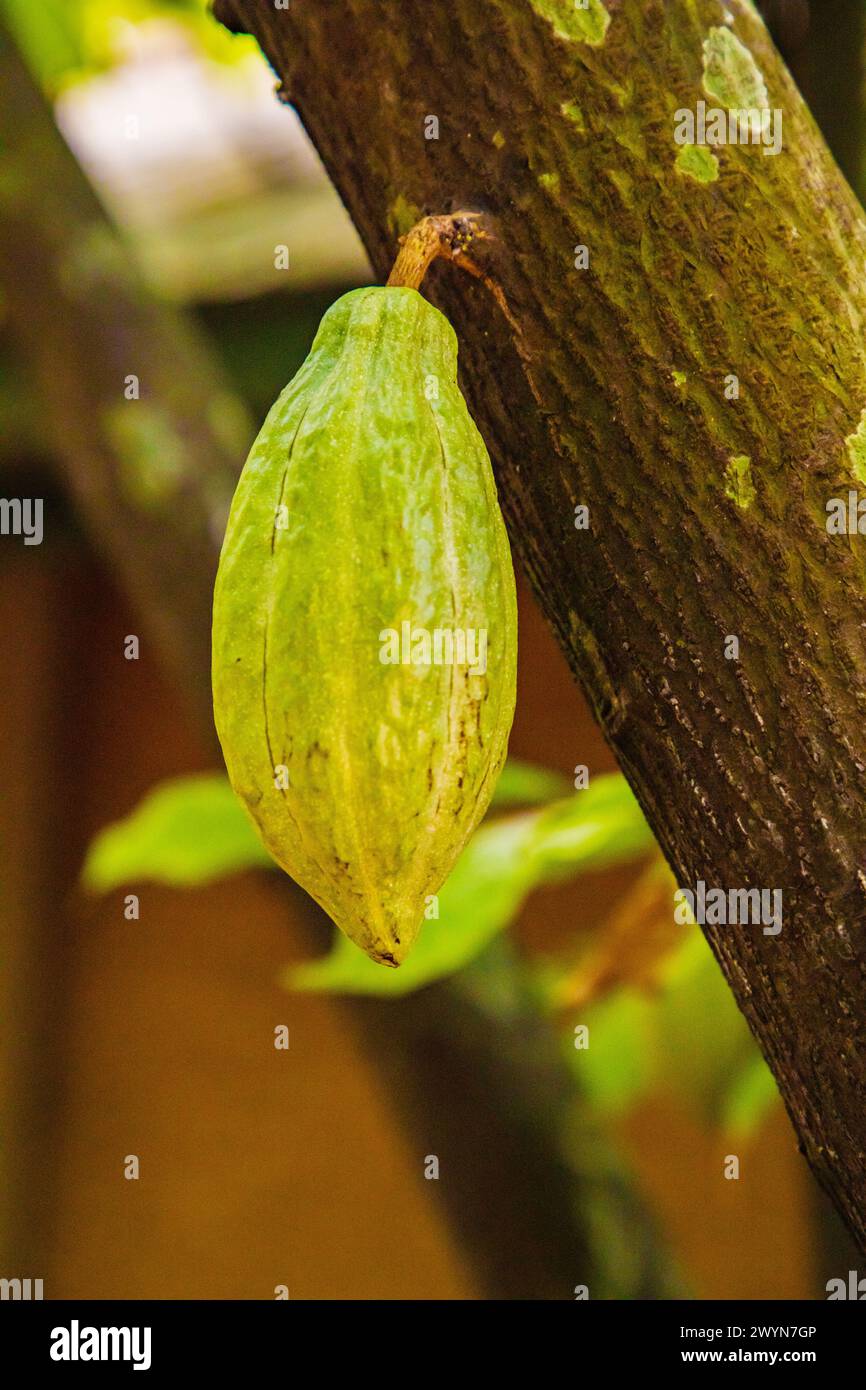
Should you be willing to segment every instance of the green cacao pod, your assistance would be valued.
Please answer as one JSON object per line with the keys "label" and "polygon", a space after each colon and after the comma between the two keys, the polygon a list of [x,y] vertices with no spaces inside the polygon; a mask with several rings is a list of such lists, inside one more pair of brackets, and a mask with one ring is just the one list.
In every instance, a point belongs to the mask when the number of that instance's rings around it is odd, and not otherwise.
{"label": "green cacao pod", "polygon": [[216,723],[232,785],[276,861],[321,904],[338,926],[374,959],[393,966],[404,960],[434,896],[488,806],[505,754],[515,705],[516,609],[513,570],[488,455],[456,383],[457,337],[445,317],[412,288],[357,289],[340,298],[322,320],[309,357],[270,411],[243,470],[229,517],[215,590],[213,633],[213,690]]}

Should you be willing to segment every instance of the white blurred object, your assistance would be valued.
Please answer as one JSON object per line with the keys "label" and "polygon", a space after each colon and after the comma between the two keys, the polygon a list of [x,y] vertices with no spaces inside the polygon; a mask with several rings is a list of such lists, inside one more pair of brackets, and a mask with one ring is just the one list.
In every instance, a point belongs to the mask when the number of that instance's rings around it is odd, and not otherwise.
{"label": "white blurred object", "polygon": [[[275,229],[289,248],[290,265],[305,268],[305,285],[318,280],[364,278],[369,271],[357,237],[294,111],[276,99],[274,77],[262,55],[254,54],[226,67],[203,58],[182,27],[162,19],[118,26],[119,66],[66,90],[56,103],[56,118],[65,138],[115,220],[139,242],[143,259],[168,292],[179,297],[213,296],[213,275],[178,274],[179,262],[193,260],[182,253],[185,226],[201,239],[203,217],[212,239],[223,225],[236,253],[241,209],[246,209],[244,242],[256,221],[262,224],[263,242],[248,270],[237,255],[238,282],[224,287],[229,295],[255,291],[285,282],[273,265]],[[208,244],[204,251],[230,263],[229,248]],[[321,273],[315,271],[314,244],[318,246]],[[266,203],[254,216],[250,204]],[[280,217],[280,204],[285,202],[287,217]]]}

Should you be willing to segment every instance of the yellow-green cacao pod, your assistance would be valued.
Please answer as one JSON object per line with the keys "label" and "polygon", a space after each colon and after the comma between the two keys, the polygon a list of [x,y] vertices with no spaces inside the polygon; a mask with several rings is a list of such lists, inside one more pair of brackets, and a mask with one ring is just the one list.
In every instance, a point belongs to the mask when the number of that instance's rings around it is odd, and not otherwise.
{"label": "yellow-green cacao pod", "polygon": [[341,298],[323,317],[309,357],[271,410],[248,458],[232,505],[215,590],[213,632],[214,715],[231,782],[274,858],[371,957],[392,966],[401,963],[416,937],[427,908],[489,804],[505,754],[515,705],[516,611],[513,570],[488,455],[456,383],[457,342],[448,320],[412,288],[357,289]]}

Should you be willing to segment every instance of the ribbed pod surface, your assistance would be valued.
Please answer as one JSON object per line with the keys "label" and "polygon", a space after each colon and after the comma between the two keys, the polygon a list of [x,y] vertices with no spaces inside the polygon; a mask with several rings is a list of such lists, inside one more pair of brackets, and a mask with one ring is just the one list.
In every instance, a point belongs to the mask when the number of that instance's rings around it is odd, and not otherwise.
{"label": "ribbed pod surface", "polygon": [[235,495],[222,551],[214,602],[213,677],[215,718],[231,782],[277,862],[321,904],[340,928],[377,960],[399,965],[417,935],[429,897],[438,891],[487,806],[506,752],[515,701],[516,609],[511,559],[487,452],[457,387],[457,340],[447,320],[412,288],[368,288],[346,294],[325,314],[308,359],[273,407],[251,451]]}

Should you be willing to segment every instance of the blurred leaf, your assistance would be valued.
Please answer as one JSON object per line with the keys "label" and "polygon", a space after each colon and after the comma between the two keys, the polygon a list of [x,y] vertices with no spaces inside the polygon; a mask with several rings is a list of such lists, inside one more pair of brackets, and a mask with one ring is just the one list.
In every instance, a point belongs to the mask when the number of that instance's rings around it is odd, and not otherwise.
{"label": "blurred leaf", "polygon": [[569,785],[566,778],[550,769],[509,757],[500,775],[491,802],[493,808],[522,805],[538,805],[547,803],[568,793]]}
{"label": "blurred leaf", "polygon": [[626,987],[591,1008],[576,1021],[589,1024],[589,1047],[581,1052],[571,1048],[572,1064],[590,1096],[602,1110],[617,1114],[652,1094],[671,1093],[705,1124],[747,1137],[762,1119],[776,1094],[775,1085],[710,948],[697,928],[684,927],[685,941],[668,963],[661,988],[655,995]]}
{"label": "blurred leaf", "polygon": [[536,871],[539,881],[555,881],[590,868],[598,869],[641,856],[654,848],[655,841],[636,799],[621,774],[607,774],[594,778],[587,789],[576,793],[539,814],[536,831],[531,848],[536,861]]}
{"label": "blurred leaf", "polygon": [[736,1139],[747,1139],[751,1137],[770,1108],[780,1097],[773,1074],[756,1047],[755,1054],[732,1081],[727,1091],[720,1120],[726,1132]]}
{"label": "blurred leaf", "polygon": [[659,995],[655,1023],[659,1073],[665,1087],[675,1093],[708,1123],[721,1123],[726,1097],[733,1080],[759,1053],[746,1022],[702,933],[696,928],[683,927],[685,939],[682,949],[669,961],[665,984]]}
{"label": "blurred leaf", "polygon": [[56,95],[64,86],[112,68],[120,61],[125,28],[168,18],[181,28],[203,56],[222,64],[234,64],[259,50],[249,35],[233,36],[209,14],[209,0],[37,0],[0,0],[0,7],[32,73],[49,95]]}
{"label": "blurred leaf", "polygon": [[177,887],[196,886],[252,866],[273,866],[273,861],[262,845],[225,777],[216,773],[167,781],[150,793],[128,817],[105,828],[90,845],[82,874],[85,886],[98,893],[136,881],[149,880]]}
{"label": "blurred leaf", "polygon": [[0,0],[0,10],[27,64],[39,83],[54,90],[67,74],[80,68],[84,58],[80,6],[61,3],[57,0],[45,0],[35,5],[32,0]]}
{"label": "blurred leaf", "polygon": [[[392,972],[372,962],[339,932],[330,955],[291,971],[291,988],[399,996],[458,971],[476,957],[500,930],[512,922],[528,892],[538,885],[643,853],[654,844],[636,801],[619,775],[598,777],[589,788],[543,809],[498,819],[478,830],[439,895],[439,918],[426,922],[412,954],[400,969]],[[249,866],[274,866],[223,774],[174,779],[154,789],[129,816],[100,832],[89,849],[83,872],[84,884],[95,892],[146,879],[180,887],[198,886]],[[560,784],[553,774],[517,763],[508,793],[528,795]]]}
{"label": "blurred leaf", "polygon": [[[644,854],[654,843],[635,799],[619,775],[595,778],[589,788],[541,810],[501,818],[479,828],[439,895],[439,918],[426,922],[413,952],[398,971],[375,964],[339,932],[329,955],[286,972],[285,984],[294,989],[399,997],[454,973],[471,963],[514,918],[534,887]],[[681,928],[685,940],[661,969],[655,994],[628,986],[587,1007],[579,1022],[590,1023],[590,1047],[579,1052],[568,1039],[571,1061],[588,1096],[602,1112],[617,1114],[651,1093],[673,1092],[704,1120],[744,1139],[754,1131],[778,1093],[706,942],[697,929]],[[177,778],[154,789],[128,817],[102,830],[90,847],[81,877],[88,888],[99,893],[145,879],[177,887],[193,887],[249,867],[275,867],[223,774]],[[507,795],[540,793],[552,774],[517,763]],[[562,973],[545,987],[545,997],[563,1007]],[[633,900],[636,921],[629,926],[629,939],[643,927],[639,901]],[[652,888],[655,865],[642,882]]]}
{"label": "blurred leaf", "polygon": [[683,929],[675,920],[671,905],[676,885],[670,869],[659,854],[616,902],[599,927],[590,934],[588,946],[582,951],[578,966],[548,987],[555,1008],[573,1010],[587,1007],[623,985],[633,985],[642,990],[654,990],[670,956],[682,946]]}
{"label": "blurred leaf", "polygon": [[573,1032],[567,1036],[571,1063],[589,1103],[602,1114],[620,1115],[651,1090],[656,1078],[656,1062],[649,1044],[653,1029],[653,1002],[647,996],[632,989],[624,989],[596,1004],[585,1016],[575,1016],[577,1023],[589,1024],[588,1048],[575,1049]]}

